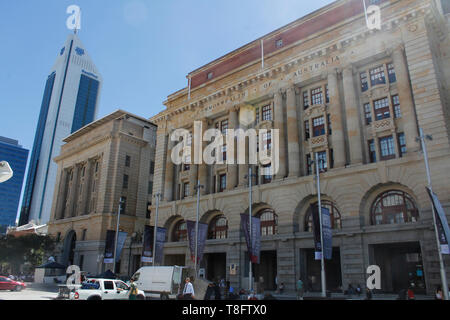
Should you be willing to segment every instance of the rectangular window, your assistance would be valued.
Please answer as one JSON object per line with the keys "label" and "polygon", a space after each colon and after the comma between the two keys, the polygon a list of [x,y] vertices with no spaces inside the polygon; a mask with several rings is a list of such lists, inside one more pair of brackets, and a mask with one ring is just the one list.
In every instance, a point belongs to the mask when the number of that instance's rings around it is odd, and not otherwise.
{"label": "rectangular window", "polygon": [[364,103],[364,107],[365,121],[366,125],[369,125],[372,121],[372,116],[370,103],[366,103],[365,105]]}
{"label": "rectangular window", "polygon": [[83,229],[82,232],[82,239],[80,240],[85,241],[86,239],[86,237],[87,229]]}
{"label": "rectangular window", "polygon": [[183,165],[183,170],[186,171],[190,170],[191,155],[190,154],[186,156],[184,160],[185,163]]}
{"label": "rectangular window", "polygon": [[304,120],[304,125],[305,137],[305,141],[309,139],[310,137],[310,133],[309,120],[305,121]]}
{"label": "rectangular window", "polygon": [[323,98],[322,87],[317,87],[319,88],[312,89],[311,92],[311,97],[312,105],[323,104]]}
{"label": "rectangular window", "polygon": [[271,132],[269,131],[265,133],[264,132],[263,139],[263,150],[271,150]]}
{"label": "rectangular window", "polygon": [[398,139],[400,154],[401,157],[405,154],[407,150],[406,149],[406,142],[404,133],[399,133],[398,135]]}
{"label": "rectangular window", "polygon": [[364,92],[368,90],[368,88],[367,73],[365,72],[361,72],[360,75],[361,88],[362,92]]}
{"label": "rectangular window", "polygon": [[283,45],[283,40],[282,39],[278,39],[277,41],[276,39],[276,48],[281,48]]}
{"label": "rectangular window", "polygon": [[131,159],[130,156],[126,155],[125,161],[125,165],[126,167],[130,167],[130,163]]}
{"label": "rectangular window", "polygon": [[219,183],[220,181],[219,188],[219,192],[224,192],[222,191],[226,190],[226,174],[223,174],[219,176]]}
{"label": "rectangular window", "polygon": [[189,183],[184,183],[183,186],[183,197],[185,198],[189,196]]}
{"label": "rectangular window", "polygon": [[260,111],[258,106],[255,111],[255,124],[258,125],[260,121]]}
{"label": "rectangular window", "polygon": [[369,155],[369,159],[370,163],[375,163],[377,161],[376,158],[376,150],[375,141],[372,139],[368,141]]}
{"label": "rectangular window", "polygon": [[387,66],[389,82],[392,83],[396,82],[396,76],[394,67],[393,63],[388,63]]}
{"label": "rectangular window", "polygon": [[150,167],[149,172],[150,174],[154,174],[155,164],[155,162],[153,161],[150,162]]}
{"label": "rectangular window", "polygon": [[332,133],[331,118],[330,114],[327,114],[327,125],[328,135],[331,135]]}
{"label": "rectangular window", "polygon": [[152,194],[153,190],[153,181],[149,181],[148,184],[148,194]]}
{"label": "rectangular window", "polygon": [[334,154],[333,149],[331,149],[329,150],[330,156],[330,169],[334,168]]}
{"label": "rectangular window", "polygon": [[265,165],[267,166],[263,166],[263,169],[264,173],[262,177],[262,184],[270,183],[272,180],[272,176],[270,174],[271,165]]}
{"label": "rectangular window", "polygon": [[303,94],[303,106],[305,110],[309,107],[309,96],[307,91],[304,91]]}
{"label": "rectangular window", "polygon": [[379,139],[380,147],[380,160],[387,160],[395,158],[395,150],[394,141],[392,136],[388,136]]}
{"label": "rectangular window", "polygon": [[329,89],[327,84],[325,88],[326,90],[326,103],[329,103]]}
{"label": "rectangular window", "polygon": [[380,120],[391,117],[390,116],[389,105],[388,98],[385,98],[381,99],[374,101],[375,116],[377,121]]}
{"label": "rectangular window", "polygon": [[222,161],[226,161],[227,159],[227,146],[225,145],[223,146],[222,147]]}
{"label": "rectangular window", "polygon": [[324,117],[322,115],[321,117],[315,118],[313,120],[313,135],[314,137],[322,135],[326,134],[325,133]]}
{"label": "rectangular window", "polygon": [[397,118],[401,118],[401,111],[400,106],[399,97],[398,95],[394,95],[393,97],[392,95],[392,101],[394,112],[394,117]]}
{"label": "rectangular window", "polygon": [[312,165],[311,156],[312,155],[308,154],[306,156],[306,161],[307,175],[311,175],[312,173]]}
{"label": "rectangular window", "polygon": [[262,107],[262,120],[264,121],[268,120],[272,120],[272,113],[271,106],[269,105]]}
{"label": "rectangular window", "polygon": [[221,124],[221,131],[222,135],[226,135],[226,131],[228,128],[228,120],[226,119],[227,120],[222,120],[220,126]]}
{"label": "rectangular window", "polygon": [[370,70],[371,87],[372,86],[374,86],[378,84],[384,84],[386,83],[384,69],[384,65],[377,67]]}
{"label": "rectangular window", "polygon": [[125,174],[123,176],[123,189],[127,189],[128,187],[129,176]]}
{"label": "rectangular window", "polygon": [[327,158],[326,151],[321,151],[323,152],[317,152],[316,154],[318,158],[318,164],[319,170],[320,172],[324,172],[327,171]]}

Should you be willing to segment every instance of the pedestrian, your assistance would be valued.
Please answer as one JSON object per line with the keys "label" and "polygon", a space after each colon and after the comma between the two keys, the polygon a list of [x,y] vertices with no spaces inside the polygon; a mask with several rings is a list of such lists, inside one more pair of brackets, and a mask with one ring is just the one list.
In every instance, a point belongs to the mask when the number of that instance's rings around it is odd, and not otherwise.
{"label": "pedestrian", "polygon": [[358,284],[356,290],[356,292],[358,296],[359,297],[362,291],[360,284]]}
{"label": "pedestrian", "polygon": [[303,283],[300,277],[297,282],[297,300],[303,300],[303,296],[304,292]]}
{"label": "pedestrian", "polygon": [[414,292],[412,286],[410,286],[407,292],[408,301],[409,300],[415,300],[415,297]]}
{"label": "pedestrian", "polygon": [[210,282],[212,283],[209,283],[205,294],[204,300],[211,300],[211,298],[214,292],[214,283]]}
{"label": "pedestrian", "polygon": [[185,286],[183,292],[183,299],[186,300],[194,300],[195,298],[195,296],[194,289],[189,277],[187,277],[185,281]]}
{"label": "pedestrian", "polygon": [[285,287],[283,281],[280,285],[279,290],[281,295],[282,293],[283,295],[284,289]]}
{"label": "pedestrian", "polygon": [[221,291],[219,286],[216,282],[214,285],[214,288],[215,300],[221,300]]}
{"label": "pedestrian", "polygon": [[130,281],[129,298],[129,300],[136,300],[138,292],[138,290],[137,286],[134,282],[134,278],[131,278]]}
{"label": "pedestrian", "polygon": [[372,292],[367,286],[366,289],[366,300],[372,300]]}
{"label": "pedestrian", "polygon": [[442,291],[441,286],[438,286],[436,290],[435,296],[435,300],[443,300],[443,295]]}

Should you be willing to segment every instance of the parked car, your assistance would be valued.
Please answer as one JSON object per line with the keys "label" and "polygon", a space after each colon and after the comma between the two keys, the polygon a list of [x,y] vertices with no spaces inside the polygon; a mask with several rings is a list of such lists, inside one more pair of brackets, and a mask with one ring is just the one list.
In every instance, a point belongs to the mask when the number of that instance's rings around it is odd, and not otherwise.
{"label": "parked car", "polygon": [[26,288],[26,284],[22,282],[13,280],[7,277],[1,276],[0,277],[0,290],[7,290],[16,291],[20,291],[25,288]]}
{"label": "parked car", "polygon": [[[130,288],[127,284],[120,280],[104,279],[89,279],[88,281],[83,283],[79,288],[70,293],[69,298],[72,300],[127,300]],[[144,291],[138,290],[137,300],[144,300],[145,296]]]}

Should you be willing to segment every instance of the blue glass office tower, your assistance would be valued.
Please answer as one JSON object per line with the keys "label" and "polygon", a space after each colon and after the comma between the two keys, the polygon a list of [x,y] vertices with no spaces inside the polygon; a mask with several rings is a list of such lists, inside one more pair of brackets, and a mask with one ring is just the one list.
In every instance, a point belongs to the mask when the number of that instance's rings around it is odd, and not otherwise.
{"label": "blue glass office tower", "polygon": [[12,178],[0,184],[0,234],[5,234],[8,226],[15,226],[16,217],[17,215],[22,188],[29,151],[21,147],[18,143],[18,141],[0,136],[0,161],[7,161],[13,171],[13,174]]}
{"label": "blue glass office tower", "polygon": [[102,80],[99,73],[77,35],[71,33],[61,49],[54,65],[47,79],[38,122],[28,171],[20,217],[19,226],[32,221],[39,224],[46,224],[50,219],[50,214],[52,205],[57,173],[57,167],[53,159],[59,155],[64,138],[93,121],[97,115]]}

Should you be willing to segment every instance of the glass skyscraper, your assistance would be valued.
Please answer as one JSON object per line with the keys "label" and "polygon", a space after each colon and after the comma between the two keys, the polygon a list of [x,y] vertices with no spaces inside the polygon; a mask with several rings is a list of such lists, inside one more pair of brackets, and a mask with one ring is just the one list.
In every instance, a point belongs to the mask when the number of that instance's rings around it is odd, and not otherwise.
{"label": "glass skyscraper", "polygon": [[65,44],[61,49],[54,65],[47,79],[40,111],[27,177],[20,216],[19,225],[26,224],[32,220],[40,225],[49,222],[57,173],[57,167],[53,159],[59,155],[63,139],[93,121],[97,114],[102,78],[76,34],[70,34]]}
{"label": "glass skyscraper", "polygon": [[17,215],[22,188],[28,156],[29,150],[23,148],[18,143],[18,141],[0,136],[0,161],[7,161],[13,171],[13,175],[12,178],[0,184],[0,234],[5,234],[8,226],[15,226],[16,217]]}

